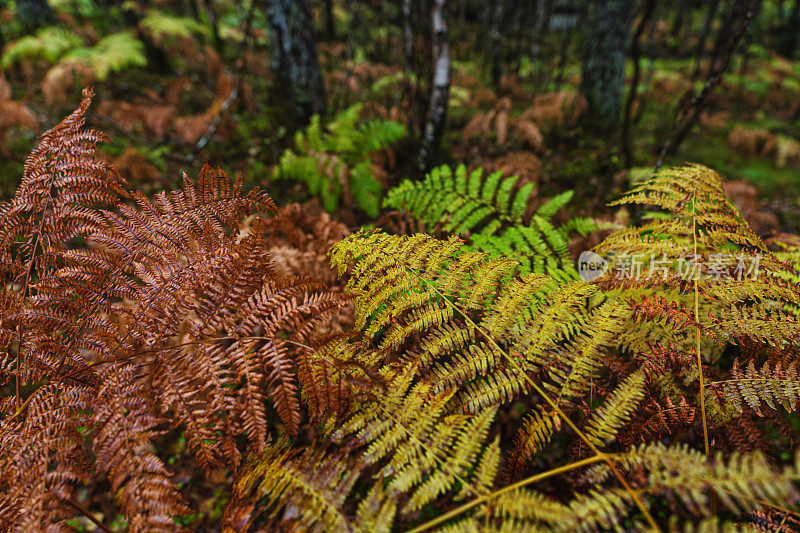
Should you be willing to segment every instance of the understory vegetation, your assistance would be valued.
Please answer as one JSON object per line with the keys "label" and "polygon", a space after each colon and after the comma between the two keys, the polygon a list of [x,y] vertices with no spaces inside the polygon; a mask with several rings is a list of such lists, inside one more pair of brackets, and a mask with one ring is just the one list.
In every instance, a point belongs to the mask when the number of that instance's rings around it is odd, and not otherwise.
{"label": "understory vegetation", "polygon": [[[800,531],[800,238],[796,215],[800,207],[800,62],[796,56],[800,2],[680,2],[680,8],[657,1],[482,3],[414,0],[401,2],[112,2],[0,1],[0,449],[0,531]],[[622,47],[621,64],[597,63],[588,48]]]}

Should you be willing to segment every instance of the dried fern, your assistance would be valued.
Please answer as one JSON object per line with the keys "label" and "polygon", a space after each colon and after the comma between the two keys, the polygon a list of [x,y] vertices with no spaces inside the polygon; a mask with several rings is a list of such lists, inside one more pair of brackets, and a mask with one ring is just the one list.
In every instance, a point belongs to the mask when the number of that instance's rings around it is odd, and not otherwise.
{"label": "dried fern", "polygon": [[[109,480],[132,531],[172,530],[175,516],[190,513],[153,441],[168,427],[183,431],[190,452],[201,467],[238,466],[244,445],[253,450],[265,449],[276,424],[292,435],[298,433],[303,414],[298,373],[305,386],[332,397],[340,392],[325,376],[334,373],[353,374],[350,363],[317,357],[323,335],[319,328],[347,299],[324,290],[323,284],[298,272],[292,276],[280,274],[269,258],[274,241],[266,223],[256,216],[244,233],[239,229],[244,218],[276,210],[273,200],[257,188],[243,195],[241,177],[231,182],[224,173],[205,166],[196,182],[185,176],[182,189],[150,197],[124,189],[125,183],[111,165],[94,160],[94,147],[104,137],[98,132],[80,129],[92,95],[88,91],[78,110],[46,134],[28,159],[22,182],[13,200],[0,206],[0,258],[4,279],[0,317],[3,383],[16,381],[16,393],[0,402],[0,433],[5,443],[0,458],[0,520],[26,531],[40,531],[76,514],[71,491],[87,479],[87,467],[94,459],[98,476]],[[360,364],[360,384],[372,383]]]}

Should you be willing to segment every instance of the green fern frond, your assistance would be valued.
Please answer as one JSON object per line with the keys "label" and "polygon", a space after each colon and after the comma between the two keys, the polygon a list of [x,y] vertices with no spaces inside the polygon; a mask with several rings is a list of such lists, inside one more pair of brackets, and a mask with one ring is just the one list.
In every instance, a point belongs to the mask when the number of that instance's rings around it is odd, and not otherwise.
{"label": "green fern frond", "polygon": [[412,384],[413,371],[405,371],[389,384],[389,391],[375,402],[364,404],[333,433],[332,438],[337,440],[352,435],[360,446],[366,446],[360,456],[366,465],[383,463],[382,474],[387,479],[386,490],[389,495],[407,493],[411,496],[402,513],[407,513],[418,509],[470,478],[474,478],[467,490],[472,496],[480,493],[492,484],[499,460],[499,441],[486,445],[489,427],[495,415],[495,409],[488,409],[478,415],[447,415],[446,409],[451,393],[435,394],[429,384]]}
{"label": "green fern frond", "polygon": [[549,412],[540,406],[536,408],[530,411],[517,431],[517,435],[515,441],[515,458],[519,461],[526,463],[543,450],[549,443],[553,435],[558,428],[554,420],[558,420]]}
{"label": "green fern frond", "polygon": [[538,207],[535,213],[536,215],[545,219],[551,219],[556,213],[570,202],[574,195],[574,191],[568,190],[549,199]]}
{"label": "green fern frond", "polygon": [[[592,490],[587,494],[578,496],[566,505],[536,491],[525,489],[517,489],[499,495],[468,520],[459,522],[446,531],[460,532],[464,531],[475,532],[483,531],[502,532],[572,532],[577,531],[584,532],[619,529],[623,521],[629,518],[630,495],[624,489]],[[645,525],[633,520],[630,524],[632,530],[639,531],[645,530]]]}
{"label": "green fern frond", "polygon": [[71,50],[80,47],[84,44],[83,38],[71,31],[58,27],[47,27],[37,32],[35,36],[31,35],[23,37],[10,43],[4,48],[0,62],[0,67],[5,68],[22,61],[40,58],[50,63],[54,63],[65,54]]}
{"label": "green fern frond", "polygon": [[94,76],[97,81],[104,81],[111,72],[117,72],[126,68],[146,65],[147,61],[144,51],[144,44],[130,32],[121,32],[106,36],[91,47],[82,47],[74,49],[63,57],[62,61],[80,61],[90,66],[94,72]]}
{"label": "green fern frond", "polygon": [[182,17],[170,15],[155,9],[149,9],[146,15],[140,23],[156,41],[160,41],[166,38],[190,38],[197,34],[207,37],[210,36],[209,28],[191,17]]}
{"label": "green fern frond", "polygon": [[411,214],[425,223],[431,231],[440,221],[446,231],[457,233],[471,232],[492,235],[504,224],[519,224],[533,192],[533,183],[523,185],[516,193],[512,192],[519,177],[502,177],[502,172],[495,172],[484,178],[483,169],[479,168],[468,174],[465,165],[460,165],[453,171],[448,165],[433,169],[422,182],[405,181],[386,195],[385,206],[397,209],[407,209]]}
{"label": "green fern frond", "polygon": [[523,220],[534,193],[534,183],[518,186],[518,176],[504,177],[500,171],[485,176],[482,167],[468,173],[464,164],[453,170],[447,166],[435,168],[420,182],[405,181],[387,194],[385,205],[397,209],[405,209],[413,216],[423,222],[430,232],[440,225],[445,232],[469,236],[469,248],[490,253],[492,257],[504,257],[520,261],[520,272],[545,273],[559,279],[577,279],[578,275],[569,256],[567,245],[572,231],[587,235],[604,227],[591,219],[575,218],[556,228],[550,220],[573,197],[573,191],[568,191],[550,199],[540,206],[526,224]]}
{"label": "green fern frond", "polygon": [[468,382],[458,396],[454,406],[467,413],[478,413],[489,407],[507,403],[514,399],[530,392],[530,386],[526,378],[513,368],[498,367],[493,369],[480,379]]}
{"label": "green fern frond", "polygon": [[663,254],[670,258],[692,253],[691,247],[696,243],[699,254],[741,252],[749,257],[758,256],[764,269],[781,269],[785,268],[729,203],[722,187],[722,178],[712,170],[699,164],[660,171],[612,205],[642,205],[658,207],[667,213],[637,227],[629,228],[608,237],[595,249],[600,254],[623,251],[629,254],[640,254],[647,257],[659,257]]}
{"label": "green fern frond", "polygon": [[373,487],[364,499],[362,499],[358,506],[356,517],[356,521],[360,530],[365,532],[386,533],[391,532],[397,510],[397,501],[386,496],[383,481],[379,480]]}
{"label": "green fern frond", "polygon": [[[645,485],[641,490],[654,493],[670,492],[694,515],[711,516],[711,506],[709,492],[713,492],[721,505],[735,513],[740,513],[761,508],[759,501],[780,506],[789,501],[797,501],[797,490],[794,485],[800,477],[800,454],[795,457],[795,464],[776,471],[760,452],[749,454],[734,452],[725,460],[721,452],[712,460],[685,445],[666,446],[658,442],[647,445],[642,445],[617,458],[617,465],[629,471],[640,471],[645,477]],[[600,465],[593,468],[588,480],[598,483],[612,475],[607,465]]]}
{"label": "green fern frond", "polygon": [[380,208],[383,185],[376,179],[371,160],[372,155],[391,146],[406,135],[406,128],[401,124],[389,120],[372,119],[359,124],[361,120],[361,104],[356,104],[341,112],[323,128],[318,115],[313,116],[307,129],[295,133],[295,150],[287,149],[282,155],[272,175],[273,179],[285,179],[303,182],[307,185],[310,193],[322,197],[323,205],[328,212],[335,212],[342,201],[344,192],[349,191],[349,196],[344,198],[345,203],[353,201],[371,217],[376,217]]}
{"label": "green fern frond", "polygon": [[459,299],[468,309],[482,309],[488,307],[496,295],[497,286],[512,270],[515,263],[504,260],[488,261],[483,253],[456,254],[463,245],[454,238],[444,242],[423,234],[407,237],[399,237],[378,233],[360,232],[334,245],[330,253],[332,265],[342,274],[352,265],[352,273],[345,289],[354,296],[356,327],[361,328],[370,339],[382,335],[382,349],[395,349],[410,335],[450,321],[453,316],[453,308],[443,301],[442,296]]}
{"label": "green fern frond", "polygon": [[620,331],[624,330],[630,312],[617,302],[607,301],[589,316],[586,328],[576,335],[573,340],[550,367],[549,371],[551,382],[546,385],[556,393],[559,400],[567,402],[582,395],[590,386],[591,380],[598,375],[610,348],[616,345],[616,340]]}

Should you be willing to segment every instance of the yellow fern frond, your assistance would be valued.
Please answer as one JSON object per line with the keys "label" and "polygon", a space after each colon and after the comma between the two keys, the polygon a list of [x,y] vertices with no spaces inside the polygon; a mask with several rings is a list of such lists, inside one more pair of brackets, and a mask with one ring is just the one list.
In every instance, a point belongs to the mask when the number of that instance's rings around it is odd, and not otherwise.
{"label": "yellow fern frond", "polygon": [[645,397],[645,374],[640,371],[628,376],[593,414],[587,424],[586,435],[598,447],[604,446],[609,440],[614,438],[619,430],[631,417],[639,402]]}
{"label": "yellow fern frond", "polygon": [[349,519],[341,512],[342,505],[361,472],[337,454],[325,454],[324,450],[309,449],[303,454],[293,453],[286,442],[269,443],[263,453],[250,458],[238,480],[235,489],[239,498],[246,499],[254,492],[256,499],[266,499],[267,503],[259,509],[280,523],[281,519],[292,521],[288,517],[297,513],[305,526],[314,530],[325,531],[350,529]]}

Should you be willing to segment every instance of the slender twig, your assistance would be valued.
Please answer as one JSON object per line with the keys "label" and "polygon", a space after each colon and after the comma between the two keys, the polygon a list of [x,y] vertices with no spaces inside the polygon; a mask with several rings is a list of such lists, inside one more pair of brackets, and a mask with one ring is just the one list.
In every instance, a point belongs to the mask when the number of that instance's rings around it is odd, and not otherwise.
{"label": "slender twig", "polygon": [[[690,101],[693,89],[689,90],[684,96],[674,118],[670,134],[661,151],[656,164],[656,170],[661,167],[666,156],[674,153],[697,121],[706,104],[711,93],[720,82],[724,73],[746,30],[753,15],[752,7],[748,4],[744,19],[735,36],[731,40],[723,60],[717,64],[713,64],[705,84],[701,92]],[[690,102],[687,109],[684,102]]]}
{"label": "slender twig", "polygon": [[109,533],[113,533],[113,530],[94,517],[92,513],[79,504],[73,500],[69,498],[63,500],[64,501],[89,519],[93,523],[105,532]]}
{"label": "slender twig", "polygon": [[[641,70],[640,60],[641,52],[640,42],[641,36],[650,20],[656,4],[656,0],[646,0],[643,13],[632,38],[631,43],[631,51],[630,53],[634,68],[629,91],[625,106],[621,132],[623,152],[625,159],[625,164],[629,169],[633,164],[633,157],[631,152],[630,129],[632,108],[637,95]],[[642,101],[639,105],[644,105]]]}

